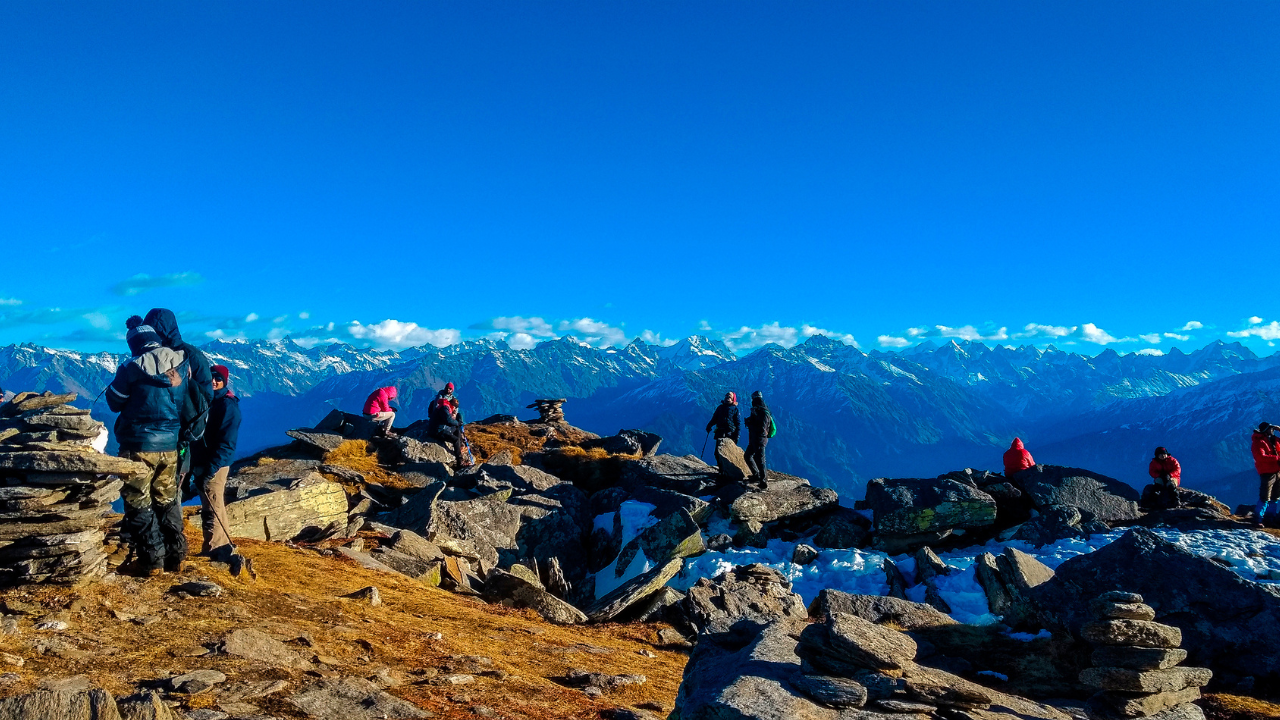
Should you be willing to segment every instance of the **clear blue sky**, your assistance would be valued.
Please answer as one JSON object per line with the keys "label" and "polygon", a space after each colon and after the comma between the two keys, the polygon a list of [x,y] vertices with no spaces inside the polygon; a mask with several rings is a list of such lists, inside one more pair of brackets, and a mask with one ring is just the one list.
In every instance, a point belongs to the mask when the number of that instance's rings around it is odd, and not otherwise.
{"label": "clear blue sky", "polygon": [[818,328],[875,349],[947,334],[1120,350],[1186,348],[1237,332],[1260,353],[1280,336],[1275,296],[1280,252],[1280,4],[1272,2],[735,2],[5,3],[0,10],[0,339],[88,349],[119,347],[124,317],[160,304],[182,311],[187,335],[330,337],[393,346],[520,331],[519,340],[572,333],[604,344],[650,331],[667,340],[702,331],[747,348],[771,338],[793,343]]}

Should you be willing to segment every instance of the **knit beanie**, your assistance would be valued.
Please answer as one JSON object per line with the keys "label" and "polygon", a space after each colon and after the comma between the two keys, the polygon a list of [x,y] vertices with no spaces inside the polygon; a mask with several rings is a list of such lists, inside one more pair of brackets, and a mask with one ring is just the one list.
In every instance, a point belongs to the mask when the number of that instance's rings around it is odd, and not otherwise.
{"label": "knit beanie", "polygon": [[229,383],[229,368],[223,365],[212,365],[211,370],[215,376],[219,377],[224,384]]}
{"label": "knit beanie", "polygon": [[454,383],[448,382],[444,388],[447,393],[452,393],[455,389]]}
{"label": "knit beanie", "polygon": [[126,340],[133,356],[139,356],[151,349],[162,346],[162,339],[151,326],[143,324],[142,318],[136,315],[130,317],[126,322],[127,331]]}

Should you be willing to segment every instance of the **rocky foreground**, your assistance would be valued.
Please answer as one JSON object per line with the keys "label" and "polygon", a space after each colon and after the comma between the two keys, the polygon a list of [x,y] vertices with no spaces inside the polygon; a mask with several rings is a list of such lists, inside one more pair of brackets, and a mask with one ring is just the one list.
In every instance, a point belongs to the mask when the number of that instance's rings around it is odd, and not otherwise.
{"label": "rocky foreground", "polygon": [[[9,564],[0,630],[0,718],[247,718],[518,717],[840,718],[849,720],[1132,718],[1198,719],[1203,689],[1265,696],[1280,691],[1280,592],[1140,527],[1244,528],[1225,506],[1202,494],[1183,492],[1185,510],[1155,511],[1125,484],[1081,469],[1042,466],[1013,477],[969,469],[935,478],[879,479],[854,503],[796,477],[771,472],[766,489],[747,492],[741,450],[724,440],[715,448],[716,465],[660,453],[661,437],[632,429],[602,439],[566,424],[561,410],[529,422],[499,415],[469,427],[479,465],[458,472],[447,449],[427,440],[419,424],[379,441],[361,417],[335,412],[317,426],[290,431],[293,442],[237,464],[228,486],[228,511],[242,552],[229,565],[197,560],[183,575],[140,580],[117,571],[129,556],[97,495],[128,469],[85,445],[93,429],[49,396],[24,396],[0,410],[0,497],[12,515],[0,557],[63,559]],[[700,579],[688,577],[687,559],[726,548],[774,547],[785,542],[796,568],[832,552],[865,551],[883,559],[886,597],[824,591],[807,607],[781,572],[758,564],[731,568]],[[1025,552],[974,553],[973,570],[988,609],[1004,623],[985,627],[961,625],[950,616],[946,578],[957,571],[936,554],[1003,539],[1034,546],[1133,527],[1121,540],[1050,569]],[[1134,637],[1098,635],[1098,623],[1145,623]],[[86,542],[48,541],[54,527],[73,521]],[[67,438],[41,434],[45,416],[72,429]],[[32,569],[82,566],[93,572],[36,572]],[[1133,667],[1152,654],[1162,654],[1157,667]],[[1097,600],[1120,590],[1131,602]],[[57,482],[87,488],[64,494]],[[1092,644],[1118,646],[1110,656]]]}

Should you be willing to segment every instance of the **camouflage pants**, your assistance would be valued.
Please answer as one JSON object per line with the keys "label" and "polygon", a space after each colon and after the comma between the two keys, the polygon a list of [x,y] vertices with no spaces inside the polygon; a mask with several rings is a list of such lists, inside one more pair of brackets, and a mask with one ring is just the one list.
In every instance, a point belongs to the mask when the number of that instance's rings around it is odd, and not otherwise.
{"label": "camouflage pants", "polygon": [[183,520],[178,485],[178,454],[176,450],[160,452],[121,451],[119,456],[148,465],[149,473],[125,478],[121,493],[125,508],[124,529],[131,538],[140,561],[145,566],[158,566],[166,560],[184,560],[187,553],[187,543],[183,530]]}

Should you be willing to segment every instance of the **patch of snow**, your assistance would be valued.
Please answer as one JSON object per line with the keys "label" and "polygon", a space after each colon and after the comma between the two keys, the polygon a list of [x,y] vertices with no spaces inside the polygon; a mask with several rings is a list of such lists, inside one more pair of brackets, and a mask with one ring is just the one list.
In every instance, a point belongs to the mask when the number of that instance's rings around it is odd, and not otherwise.
{"label": "patch of snow", "polygon": [[595,591],[596,599],[600,599],[633,578],[651,569],[652,565],[641,548],[637,552],[621,575],[617,575],[617,558],[607,567],[595,575]]}
{"label": "patch of snow", "polygon": [[1039,639],[1046,639],[1052,636],[1050,631],[1042,629],[1038,633],[1034,634],[1021,632],[1007,632],[1005,635],[1011,639],[1023,642],[1030,642]]}
{"label": "patch of snow", "polygon": [[998,672],[987,670],[983,670],[975,673],[977,675],[981,675],[994,678],[1004,682],[1008,682],[1008,676]]}

